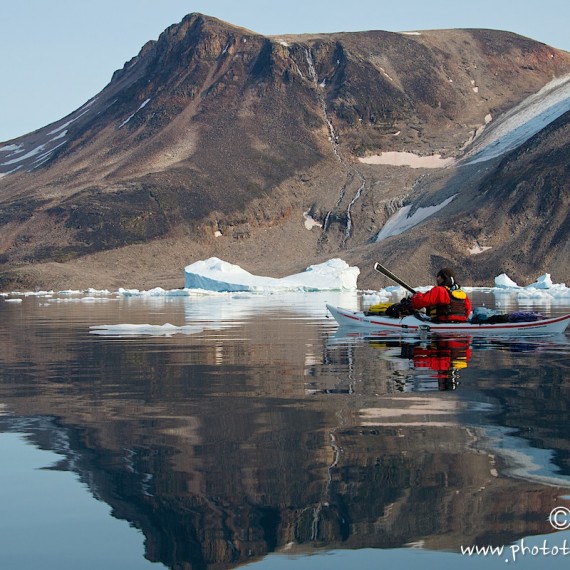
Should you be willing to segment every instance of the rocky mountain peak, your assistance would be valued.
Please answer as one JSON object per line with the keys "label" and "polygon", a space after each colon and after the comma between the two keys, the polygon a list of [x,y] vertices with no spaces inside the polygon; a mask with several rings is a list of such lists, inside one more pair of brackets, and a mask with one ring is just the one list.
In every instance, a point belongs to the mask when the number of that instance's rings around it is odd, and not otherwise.
{"label": "rocky mountain peak", "polygon": [[[143,47],[92,100],[60,121],[0,146],[0,190],[2,235],[0,253],[8,271],[5,283],[19,279],[32,283],[55,279],[63,267],[73,275],[82,260],[95,256],[103,266],[112,257],[129,260],[143,243],[146,251],[161,251],[165,243],[180,262],[178,267],[161,255],[157,265],[148,262],[149,280],[170,265],[179,281],[183,265],[210,254],[277,276],[295,272],[333,255],[362,266],[378,255],[403,267],[416,254],[417,278],[434,273],[431,265],[441,260],[468,267],[473,279],[487,278],[502,267],[509,252],[472,258],[467,241],[476,239],[475,224],[466,236],[465,221],[474,207],[484,177],[486,186],[494,171],[491,163],[458,169],[459,161],[491,125],[557,77],[570,73],[570,54],[512,33],[488,30],[445,30],[398,33],[380,31],[269,37],[199,14],[191,14]],[[394,211],[407,203],[415,208],[432,201],[439,203],[462,193],[446,211],[449,240],[438,239],[416,228],[380,243],[374,238]],[[307,232],[304,215],[316,222]],[[470,204],[462,188],[472,188]],[[111,279],[114,271],[95,272]],[[538,261],[524,270],[542,269]],[[405,166],[412,159],[425,167]]]}

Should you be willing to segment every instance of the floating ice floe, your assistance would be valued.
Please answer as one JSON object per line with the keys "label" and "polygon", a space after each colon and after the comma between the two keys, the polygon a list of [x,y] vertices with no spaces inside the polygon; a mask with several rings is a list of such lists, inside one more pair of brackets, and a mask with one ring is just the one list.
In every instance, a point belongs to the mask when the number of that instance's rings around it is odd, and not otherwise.
{"label": "floating ice floe", "polygon": [[170,290],[166,290],[160,287],[156,287],[149,290],[130,289],[120,288],[119,287],[118,294],[126,297],[133,296],[158,297],[169,296],[183,296],[188,295],[187,291],[182,289]]}
{"label": "floating ice floe", "polygon": [[216,328],[211,326],[210,327],[190,325],[186,325],[178,326],[167,323],[162,325],[140,324],[119,324],[99,325],[90,327],[90,333],[95,335],[121,337],[158,336],[170,337],[177,334],[186,335],[195,334],[201,332],[206,328]]}

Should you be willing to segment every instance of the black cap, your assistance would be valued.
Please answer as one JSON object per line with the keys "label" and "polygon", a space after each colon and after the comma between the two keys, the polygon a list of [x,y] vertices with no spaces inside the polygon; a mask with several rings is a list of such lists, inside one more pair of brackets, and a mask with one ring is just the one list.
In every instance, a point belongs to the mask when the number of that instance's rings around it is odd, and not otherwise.
{"label": "black cap", "polygon": [[438,271],[437,276],[442,277],[444,281],[443,285],[451,288],[456,284],[455,275],[452,269],[448,268],[443,268]]}

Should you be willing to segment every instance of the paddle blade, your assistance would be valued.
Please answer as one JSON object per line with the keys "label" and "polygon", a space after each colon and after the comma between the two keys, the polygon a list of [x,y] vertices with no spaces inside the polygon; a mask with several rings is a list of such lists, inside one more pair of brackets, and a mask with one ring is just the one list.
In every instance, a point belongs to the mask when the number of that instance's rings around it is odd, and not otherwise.
{"label": "paddle blade", "polygon": [[374,269],[387,277],[407,290],[413,294],[416,292],[412,287],[399,278],[394,274],[386,268],[379,263],[377,261],[374,265]]}

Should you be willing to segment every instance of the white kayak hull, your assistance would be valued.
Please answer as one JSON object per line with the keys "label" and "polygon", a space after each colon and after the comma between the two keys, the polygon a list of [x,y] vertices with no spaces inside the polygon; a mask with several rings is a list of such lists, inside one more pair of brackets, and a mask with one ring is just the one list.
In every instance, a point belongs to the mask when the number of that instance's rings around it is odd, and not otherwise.
{"label": "white kayak hull", "polygon": [[428,333],[433,332],[449,334],[454,333],[485,335],[490,334],[552,334],[563,333],[570,323],[570,314],[531,322],[513,322],[492,324],[452,323],[436,323],[424,320],[413,315],[396,318],[380,315],[366,315],[360,311],[354,311],[326,304],[327,308],[340,326],[388,330],[411,333]]}

